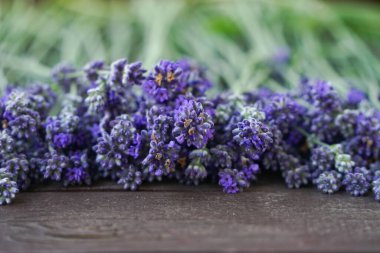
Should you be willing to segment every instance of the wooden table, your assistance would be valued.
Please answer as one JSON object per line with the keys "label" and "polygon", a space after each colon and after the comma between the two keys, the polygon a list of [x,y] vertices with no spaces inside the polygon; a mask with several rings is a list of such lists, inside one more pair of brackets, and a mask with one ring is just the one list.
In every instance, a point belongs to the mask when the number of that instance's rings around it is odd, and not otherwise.
{"label": "wooden table", "polygon": [[287,189],[278,179],[268,179],[254,185],[244,193],[233,195],[223,194],[218,186],[208,184],[197,187],[184,186],[168,182],[142,186],[139,192],[125,192],[119,186],[109,182],[101,182],[92,187],[73,188],[65,189],[55,185],[51,185],[20,193],[12,205],[0,207],[0,252],[39,252],[102,252],[153,251],[170,252],[174,251],[225,252],[246,251],[269,252],[295,252],[304,251],[323,252],[327,251],[354,252],[380,251],[380,204],[373,201],[371,197],[359,198],[350,197],[343,192],[330,196],[322,194],[311,187],[298,190]]}

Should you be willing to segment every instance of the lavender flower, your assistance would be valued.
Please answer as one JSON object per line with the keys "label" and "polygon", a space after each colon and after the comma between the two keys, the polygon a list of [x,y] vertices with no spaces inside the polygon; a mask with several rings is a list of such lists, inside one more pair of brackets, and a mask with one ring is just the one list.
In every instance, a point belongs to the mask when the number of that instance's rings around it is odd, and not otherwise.
{"label": "lavender flower", "polygon": [[233,138],[236,143],[241,147],[244,153],[248,155],[253,159],[258,159],[260,155],[268,149],[270,145],[273,141],[271,132],[268,127],[261,122],[253,118],[249,120],[244,120],[238,123],[236,128],[232,132],[234,136]]}
{"label": "lavender flower", "polygon": [[178,64],[174,62],[164,60],[155,66],[154,70],[148,76],[146,81],[144,82],[143,87],[144,91],[150,96],[155,99],[158,103],[162,103],[170,99],[172,99],[180,93],[181,93],[181,83],[180,85],[182,70]]}
{"label": "lavender flower", "polygon": [[353,196],[362,196],[370,189],[371,185],[371,176],[369,171],[363,167],[359,168],[359,167],[352,172],[346,173],[346,174],[343,181],[343,185],[345,185],[346,191],[352,195]]}
{"label": "lavender flower", "polygon": [[46,140],[50,142],[54,149],[63,149],[67,148],[74,143],[76,138],[75,132],[79,126],[80,118],[76,115],[68,111],[61,111],[60,115],[47,118],[45,125],[46,135]]}
{"label": "lavender flower", "polygon": [[335,155],[333,151],[330,147],[324,146],[318,146],[314,148],[313,147],[310,159],[311,167],[311,175],[314,180],[318,178],[320,174],[326,171],[332,170],[334,167],[335,159]]}
{"label": "lavender flower", "polygon": [[332,194],[333,193],[337,192],[341,186],[341,179],[340,174],[335,171],[326,171],[322,173],[321,173],[317,179],[316,182],[317,188],[324,193]]}
{"label": "lavender flower", "polygon": [[6,169],[2,168],[0,170],[0,205],[9,204],[11,203],[12,199],[15,199],[15,195],[18,191],[17,184],[16,182],[12,180],[12,176],[8,173]]}
{"label": "lavender flower", "polygon": [[155,140],[150,141],[150,148],[149,153],[146,157],[142,162],[146,169],[145,169],[144,173],[148,178],[149,181],[153,181],[154,179],[161,180],[163,176],[175,171],[175,163],[179,156],[179,146],[173,141],[168,142],[170,143],[165,143],[161,141]]}
{"label": "lavender flower", "polygon": [[309,97],[312,104],[319,109],[323,111],[336,111],[341,109],[342,103],[337,93],[329,83],[325,81],[319,80],[318,80],[308,89],[308,93],[307,96]]}
{"label": "lavender flower", "polygon": [[88,95],[84,102],[88,105],[88,112],[91,114],[95,114],[104,111],[107,102],[106,87],[104,84],[101,84],[97,86],[88,90],[87,93]]}
{"label": "lavender flower", "polygon": [[61,179],[62,172],[69,167],[69,162],[70,162],[68,157],[62,154],[57,153],[56,151],[51,151],[53,152],[46,153],[44,159],[43,163],[41,167],[41,172],[43,175],[45,179],[49,179],[53,180],[58,181]]}
{"label": "lavender flower", "polygon": [[99,78],[100,77],[100,73],[99,72],[104,69],[105,65],[105,62],[101,60],[94,60],[96,61],[92,61],[85,65],[84,70],[85,74],[86,72],[86,77],[89,82],[91,83],[95,83]]}
{"label": "lavender flower", "polygon": [[191,161],[186,168],[184,172],[185,179],[187,184],[192,184],[197,185],[207,177],[208,173],[206,169],[206,167],[209,163],[211,158],[208,149],[198,149],[191,151],[188,156],[189,157]]}
{"label": "lavender flower", "polygon": [[231,169],[233,165],[233,163],[236,159],[236,155],[237,156],[233,150],[233,149],[226,145],[218,145],[210,149],[211,159],[210,165],[211,165],[217,168],[222,168],[220,169],[226,168]]}
{"label": "lavender flower", "polygon": [[201,148],[207,144],[208,140],[213,137],[213,129],[214,125],[212,121],[210,116],[204,111],[202,104],[193,100],[188,100],[190,101],[184,103],[177,111],[175,115],[175,127],[172,132],[178,143],[182,144],[186,143],[188,147],[193,145],[198,148]]}
{"label": "lavender flower", "polygon": [[283,172],[283,176],[288,187],[291,188],[300,188],[301,185],[307,185],[310,177],[309,169],[308,166],[304,165],[302,166],[293,167],[288,169],[287,169]]}
{"label": "lavender flower", "polygon": [[345,138],[349,138],[354,136],[356,127],[357,127],[357,121],[358,113],[356,110],[352,110],[346,109],[340,114],[335,118],[335,124],[339,129],[341,133]]}
{"label": "lavender flower", "polygon": [[362,91],[358,89],[354,88],[351,88],[347,95],[347,102],[351,105],[357,106],[355,105],[357,105],[364,100],[368,99],[367,98],[366,94]]}
{"label": "lavender flower", "polygon": [[304,113],[305,109],[293,99],[286,95],[274,95],[270,100],[266,107],[264,109],[267,120],[272,124],[276,125],[285,133],[289,132],[289,129],[293,126],[299,125],[302,118],[302,114]]}
{"label": "lavender flower", "polygon": [[145,79],[144,74],[146,70],[142,68],[142,64],[141,62],[137,62],[129,64],[127,60],[125,59],[121,59],[116,61],[111,64],[110,76],[109,77],[109,84],[112,86],[117,86],[126,87],[134,85],[141,85],[142,83]]}
{"label": "lavender flower", "polygon": [[8,99],[6,105],[4,113],[5,123],[7,128],[9,127],[11,135],[19,139],[24,138],[29,138],[37,133],[37,130],[40,125],[40,117],[39,113],[32,109],[33,108],[32,103],[30,99],[25,92],[21,92],[16,90],[10,94]]}
{"label": "lavender flower", "polygon": [[350,155],[346,154],[337,154],[335,157],[335,166],[338,172],[339,171],[341,173],[347,173],[351,172],[355,164],[355,162],[353,162]]}
{"label": "lavender flower", "polygon": [[66,169],[64,173],[63,182],[64,186],[73,185],[82,185],[83,183],[89,185],[91,184],[91,176],[89,173],[89,166],[88,162],[87,153],[85,152],[77,151],[70,154],[69,159],[70,164]]}
{"label": "lavender flower", "polygon": [[249,159],[244,159],[248,162],[244,162],[242,165],[242,170],[241,170],[244,174],[245,177],[248,182],[255,181],[256,179],[256,175],[260,172],[260,168],[258,164],[250,162],[249,161],[248,163]]}
{"label": "lavender flower", "polygon": [[219,185],[223,187],[223,190],[225,193],[232,194],[240,192],[245,188],[249,188],[249,183],[246,179],[243,172],[240,172],[236,169],[225,169],[221,171],[220,171],[218,175],[219,175]]}
{"label": "lavender flower", "polygon": [[7,156],[11,154],[15,151],[16,142],[15,141],[9,133],[9,131],[7,130],[2,130],[0,133],[0,156],[4,158],[4,156]]}
{"label": "lavender flower", "polygon": [[194,62],[188,59],[182,59],[177,62],[182,72],[181,79],[182,77],[181,83],[183,90],[191,90],[192,94],[198,97],[204,95],[206,91],[212,87],[212,83],[206,76],[206,69],[203,67],[198,65]]}
{"label": "lavender flower", "polygon": [[125,190],[129,190],[134,191],[142,184],[143,180],[143,173],[137,169],[137,167],[133,165],[129,165],[127,169],[123,170],[121,173],[120,179],[118,180],[118,184],[121,184]]}
{"label": "lavender flower", "polygon": [[76,83],[78,81],[76,75],[77,70],[72,66],[71,65],[66,63],[62,63],[55,66],[52,71],[51,76],[52,76],[52,80],[60,86],[65,92],[69,92],[72,84]]}
{"label": "lavender flower", "polygon": [[125,167],[128,162],[129,150],[131,144],[134,138],[136,131],[128,115],[121,115],[113,121],[113,126],[110,134],[105,133],[102,137],[98,139],[98,143],[93,147],[97,155],[96,161],[99,165],[104,177],[110,175],[114,178],[115,176],[112,169],[119,169]]}
{"label": "lavender flower", "polygon": [[2,162],[2,167],[4,167],[8,173],[12,176],[12,180],[16,181],[18,186],[18,188],[26,188],[28,187],[30,182],[29,181],[28,175],[29,169],[29,163],[25,155],[24,154],[20,154],[18,155],[14,155],[11,157]]}
{"label": "lavender flower", "polygon": [[39,113],[41,118],[43,119],[47,117],[49,113],[49,112],[54,105],[57,99],[57,96],[47,84],[39,83],[34,83],[28,87],[27,92],[33,109]]}
{"label": "lavender flower", "polygon": [[376,201],[380,201],[380,171],[376,171],[374,175],[373,181],[372,184],[372,190],[374,194],[374,197]]}

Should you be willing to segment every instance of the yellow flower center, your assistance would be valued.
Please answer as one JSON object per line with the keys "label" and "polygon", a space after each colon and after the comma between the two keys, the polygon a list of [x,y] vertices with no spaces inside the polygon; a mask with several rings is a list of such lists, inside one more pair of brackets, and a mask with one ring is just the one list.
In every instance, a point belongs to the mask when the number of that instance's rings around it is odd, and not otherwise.
{"label": "yellow flower center", "polygon": [[169,169],[171,164],[171,160],[169,159],[168,158],[165,162],[165,168],[168,169]]}
{"label": "yellow flower center", "polygon": [[155,158],[157,160],[161,160],[162,158],[162,154],[160,153],[156,153]]}
{"label": "yellow flower center", "polygon": [[4,121],[3,119],[2,124],[3,129],[9,128],[8,127],[8,123],[5,119]]}
{"label": "yellow flower center", "polygon": [[175,77],[173,71],[172,73],[171,71],[167,73],[167,81],[170,82],[174,81]]}
{"label": "yellow flower center", "polygon": [[192,119],[186,119],[184,123],[184,127],[187,128],[189,127],[192,122]]}
{"label": "yellow flower center", "polygon": [[195,134],[195,128],[193,127],[188,130],[188,134],[191,135]]}
{"label": "yellow flower center", "polygon": [[159,87],[160,85],[161,87],[163,77],[161,73],[159,73],[156,75],[155,81]]}

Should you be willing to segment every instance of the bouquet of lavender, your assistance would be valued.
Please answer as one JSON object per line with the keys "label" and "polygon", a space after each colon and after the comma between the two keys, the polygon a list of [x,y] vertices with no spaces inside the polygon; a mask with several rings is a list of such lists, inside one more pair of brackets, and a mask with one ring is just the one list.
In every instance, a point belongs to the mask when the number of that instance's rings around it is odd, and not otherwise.
{"label": "bouquet of lavender", "polygon": [[225,193],[238,193],[255,182],[261,170],[279,171],[290,189],[313,183],[319,191],[330,194],[342,189],[354,196],[362,196],[372,191],[375,199],[380,201],[380,112],[369,104],[365,93],[353,88],[343,100],[327,81],[302,78],[298,89],[283,93],[277,93],[267,89],[259,89],[237,95],[225,92],[211,98],[205,94],[213,85],[206,75],[206,69],[187,59],[176,61],[162,60],[148,72],[140,62],[129,63],[125,58],[108,65],[101,61],[90,62],[80,70],[67,65],[59,65],[53,69],[52,79],[66,94],[58,98],[47,84],[33,83],[26,88],[8,86],[0,102],[0,158],[0,204],[10,203],[18,191],[48,180],[62,182],[63,186],[90,184],[100,178],[110,178],[128,190],[137,190],[141,184],[169,178],[185,184],[196,185],[207,179],[220,185]]}

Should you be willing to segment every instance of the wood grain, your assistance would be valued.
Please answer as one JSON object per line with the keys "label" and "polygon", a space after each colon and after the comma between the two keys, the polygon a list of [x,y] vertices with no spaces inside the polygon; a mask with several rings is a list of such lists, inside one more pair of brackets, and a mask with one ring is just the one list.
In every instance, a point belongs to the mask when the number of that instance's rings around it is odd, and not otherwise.
{"label": "wood grain", "polygon": [[275,180],[262,182],[244,193],[233,195],[223,194],[217,186],[205,185],[198,187],[191,187],[168,183],[155,184],[143,187],[139,192],[125,192],[113,184],[103,182],[93,187],[63,189],[59,186],[53,185],[37,188],[30,192],[21,193],[12,205],[0,207],[0,252],[119,252],[152,251],[171,252],[175,251],[216,252],[301,252],[305,251],[320,252],[376,252],[380,250],[380,218],[379,205],[370,198],[354,198],[342,193],[330,196],[324,195],[311,188],[296,190],[289,190],[281,183]]}

